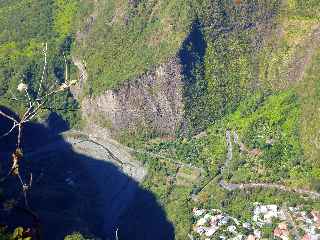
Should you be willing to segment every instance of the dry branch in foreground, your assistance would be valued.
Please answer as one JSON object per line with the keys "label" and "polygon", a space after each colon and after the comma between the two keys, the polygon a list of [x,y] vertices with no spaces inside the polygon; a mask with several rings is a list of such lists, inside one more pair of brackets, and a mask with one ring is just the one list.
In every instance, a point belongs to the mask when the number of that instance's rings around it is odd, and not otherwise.
{"label": "dry branch in foreground", "polygon": [[67,61],[64,55],[65,67],[65,82],[61,83],[55,82],[51,84],[48,81],[46,71],[47,73],[47,63],[48,46],[46,42],[43,48],[44,65],[43,66],[41,78],[35,94],[31,96],[28,84],[22,81],[17,85],[17,92],[25,96],[22,100],[13,95],[12,100],[20,101],[27,106],[25,111],[21,115],[19,119],[0,110],[0,116],[1,116],[12,122],[12,127],[7,132],[0,136],[1,139],[13,133],[17,128],[18,132],[16,142],[16,149],[12,155],[12,161],[9,173],[4,177],[0,179],[0,182],[4,182],[10,176],[18,177],[21,188],[23,194],[25,207],[24,212],[30,214],[38,223],[39,220],[36,214],[31,209],[28,202],[27,193],[31,188],[33,179],[31,172],[30,177],[26,182],[22,177],[20,173],[19,164],[23,157],[23,152],[21,148],[23,126],[27,123],[33,120],[46,108],[45,104],[55,95],[61,92],[68,90],[71,86],[76,84],[79,80],[69,80],[68,75]]}

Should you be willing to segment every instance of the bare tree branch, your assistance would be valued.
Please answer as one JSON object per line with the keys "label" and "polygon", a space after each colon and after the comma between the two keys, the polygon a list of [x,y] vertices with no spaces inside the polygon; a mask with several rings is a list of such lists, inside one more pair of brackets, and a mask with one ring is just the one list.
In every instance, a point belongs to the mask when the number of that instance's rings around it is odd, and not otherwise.
{"label": "bare tree branch", "polygon": [[48,46],[46,42],[43,49],[44,64],[41,77],[36,95],[34,97],[30,94],[30,90],[27,84],[22,82],[18,85],[17,90],[25,95],[26,99],[19,99],[11,92],[13,97],[9,100],[21,101],[25,102],[26,100],[25,106],[27,107],[20,119],[16,119],[8,114],[0,110],[0,116],[5,118],[12,122],[12,126],[9,131],[2,135],[0,138],[5,137],[9,135],[16,129],[18,129],[18,133],[16,141],[16,149],[12,156],[12,161],[11,168],[9,172],[4,178],[0,179],[0,183],[4,181],[11,175],[16,176],[19,180],[22,190],[25,205],[29,213],[33,213],[30,209],[27,196],[28,191],[30,190],[32,185],[33,179],[32,172],[30,175],[29,183],[26,183],[20,173],[19,164],[23,157],[23,154],[21,149],[22,133],[23,128],[24,124],[33,120],[42,110],[47,109],[45,105],[49,101],[51,97],[61,92],[65,91],[78,82],[78,80],[69,81],[67,60],[64,54],[65,70],[65,82],[61,84],[55,81],[51,86],[46,86],[46,84],[47,58]]}
{"label": "bare tree branch", "polygon": [[119,240],[118,234],[119,228],[117,228],[115,233],[116,235],[116,240]]}
{"label": "bare tree branch", "polygon": [[25,91],[26,98],[28,99],[30,109],[32,107],[32,103],[30,95],[27,89]]}
{"label": "bare tree branch", "polygon": [[13,122],[18,124],[18,121],[12,117],[6,114],[2,111],[0,109],[0,115],[1,115],[10,120],[13,121]]}
{"label": "bare tree branch", "polygon": [[14,122],[12,127],[9,131],[4,134],[0,136],[0,139],[5,137],[9,135],[17,126],[18,124]]}
{"label": "bare tree branch", "polygon": [[64,53],[63,53],[65,65],[65,81],[68,81],[68,67],[66,57]]}

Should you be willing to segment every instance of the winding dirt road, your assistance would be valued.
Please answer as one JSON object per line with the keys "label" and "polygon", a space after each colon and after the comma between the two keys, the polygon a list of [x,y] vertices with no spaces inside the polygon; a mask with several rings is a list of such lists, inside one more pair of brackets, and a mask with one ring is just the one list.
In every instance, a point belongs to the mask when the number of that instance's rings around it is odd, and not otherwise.
{"label": "winding dirt road", "polygon": [[[79,81],[77,85],[72,87],[71,91],[73,95],[78,100],[83,89],[84,85],[88,78],[88,73],[86,67],[85,61],[79,56],[72,54],[72,60],[73,64],[77,67],[79,74]],[[89,15],[84,24],[83,29],[78,31],[76,34],[76,41],[78,45],[80,45],[85,42],[85,41],[89,34],[97,18],[99,13],[99,9],[98,2],[97,0],[90,0],[93,2],[94,8],[93,12]]]}
{"label": "winding dirt road", "polygon": [[[317,192],[304,189],[294,188],[290,188],[286,186],[280,184],[268,183],[229,183],[223,180],[219,181],[219,185],[223,188],[228,191],[233,191],[239,189],[243,190],[246,189],[260,188],[269,189],[277,189],[281,191],[296,193],[305,196],[315,199],[320,199],[320,193]],[[223,167],[222,166],[221,170],[222,173],[232,160],[232,147],[231,134],[230,130],[227,130],[226,133],[227,151],[227,155],[226,160]],[[234,137],[234,142],[239,144],[238,136],[235,132]]]}

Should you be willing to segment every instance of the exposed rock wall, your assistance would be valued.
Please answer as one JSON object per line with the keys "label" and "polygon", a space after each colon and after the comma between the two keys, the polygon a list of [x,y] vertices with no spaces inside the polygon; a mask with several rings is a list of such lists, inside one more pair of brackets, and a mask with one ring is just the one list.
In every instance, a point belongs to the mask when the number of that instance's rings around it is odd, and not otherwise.
{"label": "exposed rock wall", "polygon": [[87,131],[96,128],[96,124],[108,129],[111,135],[116,135],[123,131],[133,132],[138,129],[146,129],[160,134],[173,135],[180,126],[184,115],[183,93],[182,72],[181,65],[176,57],[171,59],[166,63],[158,66],[154,69],[136,79],[125,82],[115,90],[109,90],[100,96],[91,98],[87,97],[82,101],[82,110],[83,116],[87,123]]}

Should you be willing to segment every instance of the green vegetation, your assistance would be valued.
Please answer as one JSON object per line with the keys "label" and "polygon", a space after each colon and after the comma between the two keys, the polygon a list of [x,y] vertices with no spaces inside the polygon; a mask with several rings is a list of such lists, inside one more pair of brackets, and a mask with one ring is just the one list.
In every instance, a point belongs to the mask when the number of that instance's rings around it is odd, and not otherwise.
{"label": "green vegetation", "polygon": [[84,237],[82,234],[78,233],[74,233],[70,235],[69,235],[64,238],[64,240],[95,240],[93,239],[89,239]]}
{"label": "green vegetation", "polygon": [[[28,84],[30,92],[35,98],[44,63],[42,52],[45,43],[48,42],[48,59],[47,80],[49,85],[55,82],[61,83],[65,81],[64,76],[64,62],[63,53],[65,54],[70,66],[70,50],[73,39],[73,21],[79,8],[77,0],[28,0],[24,1],[16,0],[4,0],[0,2],[0,24],[1,28],[0,35],[0,106],[5,106],[18,113],[23,112],[27,106],[26,96],[19,94],[17,90],[18,84],[22,81]],[[78,103],[74,100],[69,92],[66,92],[55,96],[46,106],[47,110],[39,117],[44,117],[56,109],[63,109],[56,112],[65,120],[67,120],[70,126],[77,126],[79,119],[79,113],[76,111],[69,111],[66,109],[78,109]],[[0,239],[32,239],[29,237],[25,237],[24,229],[18,227],[11,235],[1,228]],[[16,97],[20,98],[21,101],[11,100]],[[74,78],[74,68],[70,68]]]}
{"label": "green vegetation", "polygon": [[265,46],[258,57],[259,61],[259,78],[266,87],[273,89],[282,89],[287,88],[293,83],[298,80],[294,73],[299,71],[299,66],[295,63],[303,56],[307,56],[317,45],[317,41],[315,36],[312,36],[313,32],[319,27],[319,12],[320,6],[317,1],[310,1],[290,0],[284,8],[283,7],[282,13],[279,17],[279,24],[273,31]]}
{"label": "green vegetation", "polygon": [[191,224],[190,207],[190,194],[193,186],[181,186],[183,185],[178,186],[176,181],[176,176],[178,168],[178,165],[173,162],[169,161],[159,158],[154,158],[144,154],[140,154],[136,156],[139,160],[144,161],[148,169],[148,177],[144,182],[143,187],[153,192],[160,203],[168,215],[168,219],[174,223],[175,229],[175,235],[177,239],[184,239],[190,231]]}
{"label": "green vegetation", "polygon": [[235,110],[241,101],[252,91],[259,89],[257,78],[258,72],[256,59],[262,44],[261,39],[266,32],[262,29],[257,30],[256,26],[260,24],[267,26],[274,24],[280,6],[278,1],[260,1],[248,4],[238,5],[232,1],[202,1],[201,10],[198,14],[198,22],[195,22],[189,36],[185,41],[180,52],[181,59],[184,66],[185,98],[186,117],[188,121],[188,125],[189,129],[192,133],[201,131],[227,114]]}
{"label": "green vegetation", "polygon": [[[261,95],[248,102],[244,102],[243,105],[226,120],[226,125],[232,129],[236,129],[240,137],[240,141],[246,146],[247,150],[239,154],[237,162],[233,167],[236,172],[234,178],[239,182],[251,180],[252,181],[261,181],[265,182],[272,181],[280,181],[290,176],[290,172],[297,168],[301,171],[308,171],[310,166],[303,166],[302,155],[302,150],[299,141],[299,136],[298,125],[300,110],[297,104],[297,98],[293,92],[289,91],[266,97]],[[259,154],[250,153],[255,149]]]}
{"label": "green vegetation", "polygon": [[[242,219],[248,218],[254,202],[285,204],[292,206],[303,204],[306,208],[320,209],[319,203],[310,199],[293,198],[291,193],[280,192],[276,190],[258,189],[250,190],[250,193],[241,191],[229,192],[219,187],[219,182],[222,177],[231,182],[270,182],[281,183],[289,187],[306,188],[319,192],[320,176],[318,142],[318,108],[319,52],[316,45],[317,39],[311,34],[319,25],[319,13],[310,9],[319,9],[320,4],[313,1],[288,1],[289,6],[282,6],[280,13],[271,24],[272,28],[263,32],[250,28],[243,31],[238,24],[232,31],[225,33],[215,33],[210,29],[207,21],[221,18],[225,9],[217,0],[216,11],[207,19],[202,15],[204,21],[192,25],[190,37],[184,42],[181,56],[192,60],[191,64],[186,61],[185,78],[187,85],[185,91],[186,113],[192,135],[177,135],[177,140],[150,140],[150,135],[144,135],[137,143],[135,147],[142,148],[148,152],[159,154],[174,161],[188,163],[200,167],[205,171],[202,178],[177,199],[171,196],[179,186],[171,179],[176,179],[177,174],[174,170],[168,171],[163,162],[170,161],[153,158],[147,154],[142,158],[151,173],[146,180],[146,187],[158,195],[168,214],[169,219],[175,223],[178,239],[185,239],[188,227],[192,223],[191,210],[193,206],[209,208],[221,208],[233,215]],[[239,146],[233,144],[233,159],[224,175],[220,176],[220,167],[225,163],[227,150],[225,136],[227,128],[238,133],[239,139],[246,148],[241,151]],[[304,78],[300,79],[291,71],[296,69],[295,61],[302,58],[306,59],[304,64],[310,66],[303,70]],[[192,134],[206,131],[201,138],[194,138]],[[270,238],[270,230],[266,229],[264,237]],[[269,9],[275,10],[280,6],[275,3]],[[318,53],[308,61],[310,53]],[[197,202],[191,201],[194,192]],[[211,23],[211,26],[218,26],[219,22]],[[230,19],[238,19],[232,13]],[[269,37],[262,41],[264,34]],[[175,199],[171,203],[168,199]],[[184,216],[183,220],[177,216]],[[279,35],[280,28],[283,32]]]}
{"label": "green vegetation", "polygon": [[[294,90],[290,90],[271,94],[258,93],[240,104],[236,111],[228,115],[215,124],[211,124],[207,130],[207,135],[197,139],[190,139],[182,138],[177,140],[157,141],[150,141],[144,145],[144,149],[148,152],[161,155],[173,160],[192,164],[202,168],[206,171],[200,179],[191,187],[182,187],[177,184],[177,165],[165,159],[153,157],[147,154],[137,157],[148,165],[149,175],[145,182],[145,187],[155,193],[158,199],[164,206],[169,218],[175,225],[177,239],[184,239],[189,232],[192,221],[191,211],[194,206],[206,208],[219,208],[240,219],[245,220],[250,219],[254,201],[269,204],[273,204],[294,206],[302,204],[307,208],[319,209],[320,205],[315,200],[291,197],[291,193],[280,192],[275,189],[271,190],[261,189],[250,190],[250,194],[242,191],[229,192],[219,187],[219,169],[226,159],[226,148],[225,133],[227,129],[236,130],[239,136],[239,140],[243,142],[248,149],[260,149],[263,155],[253,156],[246,152],[239,154],[239,147],[234,146],[233,160],[229,167],[229,175],[223,177],[237,183],[242,182],[281,182],[286,185],[303,188],[307,186],[311,187],[312,179],[319,179],[317,173],[320,168],[303,160],[304,155],[300,141],[299,127],[301,114],[301,99]],[[197,202],[192,202],[192,193],[196,193]],[[266,228],[266,237],[270,237],[268,233]]]}
{"label": "green vegetation", "polygon": [[[252,1],[212,0],[177,0],[139,1],[109,0],[95,3],[72,0],[31,0],[26,1],[6,0],[0,2],[0,25],[4,26],[0,34],[0,103],[20,113],[24,107],[8,99],[22,79],[35,89],[42,70],[42,42],[49,42],[48,81],[64,82],[63,52],[70,63],[71,52],[85,60],[89,75],[84,94],[96,96],[111,88],[117,88],[125,81],[133,79],[176,56],[180,59],[183,73],[185,113],[187,129],[183,129],[172,139],[160,138],[144,126],[135,133],[125,132],[119,138],[126,144],[143,151],[136,157],[147,166],[149,174],[143,184],[145,188],[153,192],[175,226],[176,239],[186,239],[193,222],[190,210],[195,206],[210,208],[222,208],[231,214],[242,219],[248,218],[253,202],[299,205],[319,209],[319,203],[274,190],[256,189],[249,192],[238,191],[228,192],[219,186],[220,178],[236,183],[247,182],[267,182],[280,183],[287,186],[320,191],[319,105],[320,39],[316,33],[320,27],[320,5],[318,0]],[[225,164],[227,149],[225,134],[228,129],[238,134],[238,143],[233,143],[233,157],[227,169],[221,174],[221,167]],[[69,93],[58,96],[49,106],[57,109],[63,103],[66,108],[79,107]],[[79,123],[78,112],[60,111],[61,116],[73,127]],[[111,122],[99,115],[97,121],[103,127],[110,128]],[[76,42],[75,33],[80,27],[84,36]],[[94,25],[82,21],[93,13]],[[84,239],[81,235],[75,234],[65,239]],[[200,168],[201,176],[197,177],[196,169]],[[75,76],[75,70],[72,66],[71,73]]]}
{"label": "green vegetation", "polygon": [[[173,204],[184,204],[185,199],[190,199],[192,193],[198,193],[197,198],[201,206],[209,208],[223,208],[235,216],[243,218],[249,215],[253,202],[257,201],[265,203],[287,204],[291,205],[302,204],[316,208],[320,207],[315,202],[301,198],[290,198],[290,193],[280,193],[275,190],[268,190],[264,189],[250,190],[250,194],[239,191],[231,193],[219,187],[219,169],[224,163],[226,159],[226,146],[225,133],[227,129],[236,130],[239,136],[239,140],[246,146],[246,151],[240,152],[239,147],[234,144],[233,151],[233,159],[224,177],[228,181],[237,183],[246,182],[279,182],[287,186],[304,188],[308,187],[315,190],[319,179],[319,166],[304,160],[303,148],[301,144],[300,122],[301,116],[301,99],[293,89],[287,91],[270,94],[258,93],[240,104],[237,110],[223,118],[217,123],[211,125],[207,130],[207,135],[199,139],[182,139],[158,142],[151,141],[143,147],[147,152],[160,154],[170,159],[191,164],[203,168],[205,172],[202,179],[197,181],[193,188],[188,188],[185,196],[177,199],[172,203],[168,200],[178,186],[176,182],[172,183],[171,179],[177,179],[175,168],[170,171],[166,170],[167,162],[162,159],[153,159],[147,154],[144,161],[148,166],[151,173],[146,181],[146,187],[156,194],[160,194],[158,199],[167,207]],[[175,210],[168,208],[168,215],[173,219],[180,214],[184,216],[185,208]],[[189,212],[185,220],[190,219],[191,205],[199,206],[199,203],[188,204]],[[250,152],[254,149],[258,149],[261,154],[257,156]],[[178,226],[185,226],[178,221]],[[200,186],[206,186],[202,191]],[[210,185],[205,185],[208,181]]]}
{"label": "green vegetation", "polygon": [[[79,7],[76,0],[71,1],[57,0],[49,0],[43,1],[37,0],[19,1],[14,0],[12,1],[2,1],[0,7],[0,24],[2,28],[0,35],[0,104],[9,107],[18,113],[22,111],[25,106],[19,101],[11,100],[17,93],[16,89],[20,81],[24,81],[32,88],[31,93],[35,94],[40,80],[44,61],[42,54],[43,45],[46,41],[49,47],[47,77],[48,85],[51,83],[64,81],[64,64],[63,53],[68,57],[70,53],[70,49],[72,42],[72,19],[76,16],[76,12]],[[47,107],[60,109],[67,108],[78,108],[78,104],[72,98],[70,93],[65,93],[56,97]],[[62,110],[58,112],[65,120],[69,121],[70,126],[75,126],[79,119],[79,113]],[[70,71],[74,72],[73,67]],[[22,98],[25,96],[17,96]]]}
{"label": "green vegetation", "polygon": [[66,37],[70,36],[74,28],[74,19],[77,15],[77,11],[79,10],[80,6],[78,1],[76,0],[55,0],[53,3],[53,9],[54,14],[53,19],[54,19],[53,26],[54,31],[58,34],[58,41],[61,40],[65,39]]}
{"label": "green vegetation", "polygon": [[[254,86],[256,75],[252,57],[255,53],[259,39],[263,33],[257,32],[255,28],[255,24],[267,24],[264,18],[269,17],[271,22],[279,10],[279,1],[261,1],[246,5],[239,6],[232,1],[162,1],[141,1],[137,2],[117,1],[99,2],[93,11],[97,16],[96,20],[92,27],[88,27],[83,30],[86,37],[75,49],[75,54],[83,56],[89,72],[89,80],[86,85],[86,94],[98,95],[107,89],[118,87],[121,82],[132,79],[144,73],[159,64],[178,54],[184,67],[184,80],[187,84],[185,89],[186,115],[189,121],[191,130],[198,131],[205,128],[211,122],[234,109],[245,96]],[[246,18],[242,17],[246,13]]]}
{"label": "green vegetation", "polygon": [[177,51],[181,43],[186,36],[191,19],[190,17],[191,11],[188,1],[184,1],[180,0],[172,1],[163,0],[159,1],[141,1],[137,4],[122,0],[111,0],[98,3],[98,17],[90,33],[77,54],[83,55],[88,67],[90,79],[87,85],[87,92],[96,95],[109,88],[115,87],[121,82],[130,79],[144,73],[155,65],[160,63],[166,61],[168,57],[174,55]]}
{"label": "green vegetation", "polygon": [[319,11],[320,9],[319,2],[315,0],[304,1],[302,0],[289,0],[288,3],[288,12],[293,15],[297,17],[295,18],[301,18],[314,19],[318,20],[320,19],[320,15]]}
{"label": "green vegetation", "polygon": [[[312,165],[307,162],[303,161],[303,150],[300,144],[299,122],[301,110],[300,109],[299,99],[293,90],[284,92],[276,93],[271,95],[259,93],[244,101],[240,105],[237,110],[220,120],[219,123],[212,124],[207,130],[207,135],[199,139],[192,139],[181,138],[177,140],[165,141],[157,143],[145,144],[144,148],[147,152],[161,154],[176,161],[188,163],[201,167],[208,171],[208,175],[216,175],[219,167],[222,165],[226,157],[226,146],[225,133],[227,129],[235,130],[239,137],[239,145],[241,141],[246,149],[241,152],[236,144],[234,148],[234,158],[230,167],[230,172],[234,173],[227,177],[236,182],[256,181],[269,182],[280,181],[296,182],[299,176],[296,176],[297,172],[301,173],[300,177],[308,173],[313,169]],[[312,173],[310,177],[301,179],[300,186],[304,186],[310,183],[310,178],[315,177]]]}
{"label": "green vegetation", "polygon": [[31,240],[33,239],[29,236],[26,236],[29,234],[26,234],[26,229],[25,229],[21,227],[17,227],[12,233],[8,232],[6,228],[4,227],[0,227],[0,240]]}
{"label": "green vegetation", "polygon": [[[320,100],[319,96],[320,91],[319,84],[320,49],[318,49],[302,81],[297,86],[297,91],[301,99],[301,109],[303,109],[300,120],[301,142],[303,148],[306,161],[307,161],[318,169],[316,172],[316,170],[312,171],[314,177],[317,177],[318,185],[320,181],[320,173],[319,169],[320,167],[319,154],[320,154],[318,145],[319,139],[318,131],[319,127],[319,113]],[[319,187],[317,188],[319,191]]]}

